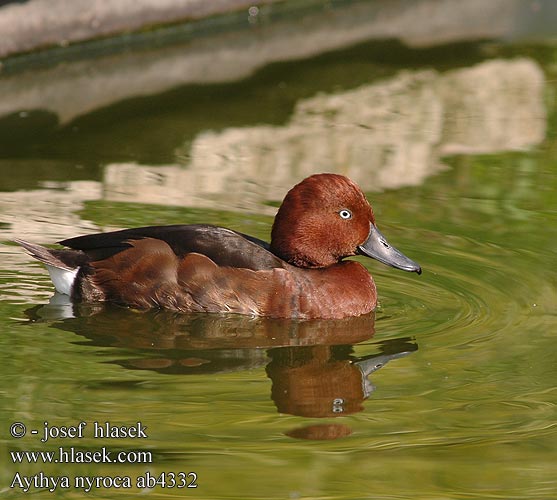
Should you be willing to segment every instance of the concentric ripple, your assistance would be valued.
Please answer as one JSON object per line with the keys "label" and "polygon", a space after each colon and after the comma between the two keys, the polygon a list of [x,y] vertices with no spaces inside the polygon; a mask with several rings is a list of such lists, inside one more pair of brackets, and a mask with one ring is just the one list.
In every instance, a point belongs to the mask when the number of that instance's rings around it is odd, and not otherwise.
{"label": "concentric ripple", "polygon": [[[484,340],[498,334],[511,326],[515,329],[526,318],[524,311],[528,306],[524,292],[528,280],[533,288],[535,278],[515,263],[522,260],[527,268],[527,256],[517,260],[516,252],[495,245],[462,238],[453,238],[445,246],[436,244],[435,253],[427,253],[427,248],[423,249],[424,258],[419,260],[424,270],[422,277],[404,274],[388,269],[374,267],[370,269],[376,279],[379,296],[379,304],[377,318],[377,335],[428,336],[446,334],[454,337],[453,344]],[[515,265],[509,266],[506,261],[511,258]]]}

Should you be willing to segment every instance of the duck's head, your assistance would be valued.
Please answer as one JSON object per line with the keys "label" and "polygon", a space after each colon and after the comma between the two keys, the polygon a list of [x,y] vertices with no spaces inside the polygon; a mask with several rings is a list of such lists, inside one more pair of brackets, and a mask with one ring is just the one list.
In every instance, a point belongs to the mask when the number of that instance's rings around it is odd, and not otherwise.
{"label": "duck's head", "polygon": [[349,256],[364,255],[396,268],[421,274],[420,266],[390,245],[376,226],[373,211],[361,189],[347,177],[336,174],[325,173],[310,176],[292,188],[287,194],[277,214],[272,228],[271,249],[275,254],[291,264],[305,268],[321,268],[330,266]]}

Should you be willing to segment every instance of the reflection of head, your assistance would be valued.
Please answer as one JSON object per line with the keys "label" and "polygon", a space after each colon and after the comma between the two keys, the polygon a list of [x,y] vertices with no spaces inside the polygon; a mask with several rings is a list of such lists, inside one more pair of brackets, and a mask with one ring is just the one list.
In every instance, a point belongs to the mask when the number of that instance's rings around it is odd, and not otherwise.
{"label": "reflection of head", "polygon": [[333,358],[331,346],[315,346],[313,347],[275,349],[269,352],[272,360],[267,367],[267,373],[273,383],[271,396],[276,405],[279,412],[306,417],[333,417],[355,413],[363,410],[362,403],[365,397],[362,386],[362,374],[359,368],[350,362],[349,358],[338,360]]}

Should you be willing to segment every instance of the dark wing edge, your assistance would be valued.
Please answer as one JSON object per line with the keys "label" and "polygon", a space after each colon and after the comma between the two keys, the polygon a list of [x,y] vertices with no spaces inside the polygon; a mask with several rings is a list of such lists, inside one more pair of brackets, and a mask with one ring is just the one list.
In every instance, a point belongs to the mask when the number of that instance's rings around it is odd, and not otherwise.
{"label": "dark wing edge", "polygon": [[183,257],[189,253],[198,253],[207,256],[218,265],[256,270],[260,270],[285,267],[286,263],[270,252],[268,243],[260,239],[218,226],[199,224],[184,225],[150,226],[103,233],[98,233],[71,238],[60,241],[61,245],[86,253],[92,261],[102,260],[110,257],[130,247],[130,241],[146,238],[151,238],[165,241],[172,249],[177,256]]}

